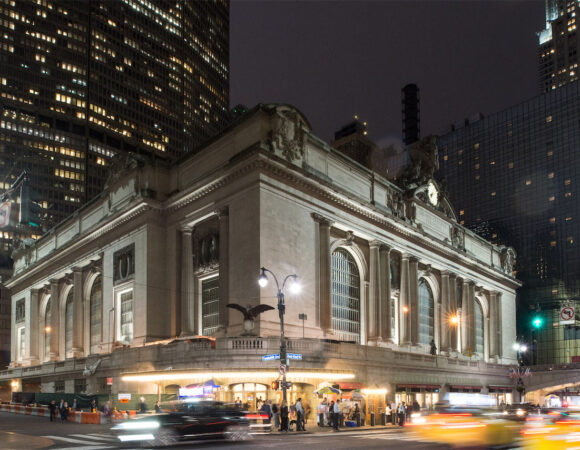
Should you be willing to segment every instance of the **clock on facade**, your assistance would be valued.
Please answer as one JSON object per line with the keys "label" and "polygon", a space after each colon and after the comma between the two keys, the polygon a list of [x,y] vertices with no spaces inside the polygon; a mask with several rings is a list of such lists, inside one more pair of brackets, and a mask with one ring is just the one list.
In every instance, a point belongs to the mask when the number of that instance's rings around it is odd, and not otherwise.
{"label": "clock on facade", "polygon": [[439,197],[439,193],[437,188],[434,182],[430,181],[428,185],[427,191],[427,195],[430,203],[434,206],[438,205]]}

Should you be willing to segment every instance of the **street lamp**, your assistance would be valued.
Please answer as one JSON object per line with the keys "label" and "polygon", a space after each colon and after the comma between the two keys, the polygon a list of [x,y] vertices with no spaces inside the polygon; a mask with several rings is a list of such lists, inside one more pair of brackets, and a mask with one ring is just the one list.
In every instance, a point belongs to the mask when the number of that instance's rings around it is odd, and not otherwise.
{"label": "street lamp", "polygon": [[277,278],[273,272],[263,266],[258,281],[261,288],[267,286],[268,280],[266,273],[270,274],[276,283],[281,332],[280,349],[280,364],[285,367],[282,371],[282,382],[283,402],[287,404],[287,385],[286,381],[287,359],[286,345],[284,337],[284,315],[285,311],[284,290],[287,281],[291,280],[289,288],[291,293],[296,294],[300,292],[301,288],[296,274],[287,275],[284,279],[281,288]]}
{"label": "street lamp", "polygon": [[523,363],[522,357],[522,354],[526,352],[527,350],[527,345],[516,342],[516,343],[513,344],[513,349],[517,351],[517,355],[518,365],[522,365],[520,364]]}

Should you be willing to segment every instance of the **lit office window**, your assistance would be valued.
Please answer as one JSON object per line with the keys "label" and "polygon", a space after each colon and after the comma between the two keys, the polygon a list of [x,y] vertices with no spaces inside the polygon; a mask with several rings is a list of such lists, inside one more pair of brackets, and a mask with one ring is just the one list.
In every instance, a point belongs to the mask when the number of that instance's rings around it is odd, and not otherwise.
{"label": "lit office window", "polygon": [[331,328],[340,340],[349,341],[360,342],[360,276],[358,268],[354,259],[349,252],[343,249],[338,249],[332,253],[331,264],[331,299],[332,304],[331,313]]}

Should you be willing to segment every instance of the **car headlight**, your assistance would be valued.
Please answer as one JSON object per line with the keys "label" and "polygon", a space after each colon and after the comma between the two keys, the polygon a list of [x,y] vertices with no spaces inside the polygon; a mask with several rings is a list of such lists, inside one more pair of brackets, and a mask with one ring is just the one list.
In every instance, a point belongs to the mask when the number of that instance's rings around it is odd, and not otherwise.
{"label": "car headlight", "polygon": [[519,409],[516,411],[516,415],[519,416],[523,416],[525,413],[525,411],[521,409]]}
{"label": "car headlight", "polygon": [[155,429],[160,427],[160,423],[156,421],[148,420],[137,420],[131,421],[124,422],[113,427],[113,430],[138,430],[151,429]]}

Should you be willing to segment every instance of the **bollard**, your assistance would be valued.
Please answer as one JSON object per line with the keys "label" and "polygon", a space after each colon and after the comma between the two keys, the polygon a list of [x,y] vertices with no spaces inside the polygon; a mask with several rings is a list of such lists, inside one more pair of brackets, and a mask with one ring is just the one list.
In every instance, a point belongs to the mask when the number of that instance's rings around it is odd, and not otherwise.
{"label": "bollard", "polygon": [[375,413],[373,412],[371,412],[370,417],[370,426],[375,426]]}
{"label": "bollard", "polygon": [[386,413],[382,413],[381,416],[381,424],[382,426],[386,426],[387,422],[387,418]]}

